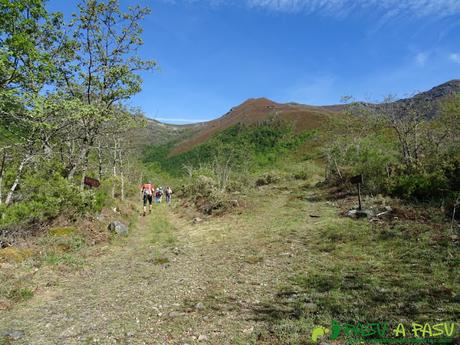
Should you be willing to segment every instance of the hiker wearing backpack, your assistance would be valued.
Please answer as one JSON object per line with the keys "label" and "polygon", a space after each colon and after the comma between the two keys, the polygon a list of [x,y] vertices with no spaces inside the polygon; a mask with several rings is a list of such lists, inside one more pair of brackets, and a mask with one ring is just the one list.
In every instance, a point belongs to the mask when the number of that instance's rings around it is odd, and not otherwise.
{"label": "hiker wearing backpack", "polygon": [[157,203],[161,203],[161,202],[162,195],[163,193],[161,188],[157,188],[156,190],[155,197],[155,202]]}
{"label": "hiker wearing backpack", "polygon": [[153,198],[153,194],[155,189],[154,185],[153,185],[150,180],[149,182],[142,185],[141,187],[141,191],[143,198],[143,216],[147,215],[146,214],[146,209],[147,201],[149,204],[149,214],[151,213],[152,209]]}
{"label": "hiker wearing backpack", "polygon": [[171,202],[171,200],[172,190],[168,185],[165,190],[166,200],[166,202],[169,206]]}

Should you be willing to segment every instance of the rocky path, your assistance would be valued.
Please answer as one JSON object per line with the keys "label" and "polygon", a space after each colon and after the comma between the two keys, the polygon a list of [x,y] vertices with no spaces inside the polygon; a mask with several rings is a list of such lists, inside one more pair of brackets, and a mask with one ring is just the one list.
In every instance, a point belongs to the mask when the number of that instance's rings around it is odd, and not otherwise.
{"label": "rocky path", "polygon": [[289,273],[297,255],[291,254],[304,250],[302,245],[285,240],[285,229],[298,227],[304,220],[297,213],[288,214],[280,221],[280,211],[287,200],[286,195],[275,199],[269,199],[253,209],[244,212],[193,224],[188,217],[181,218],[162,205],[156,208],[154,214],[143,218],[125,242],[100,248],[90,257],[83,269],[61,275],[58,284],[37,294],[33,299],[0,314],[0,334],[8,330],[19,330],[18,340],[3,338],[3,343],[20,344],[239,344],[258,343],[256,330],[263,324],[263,304],[273,298],[279,286]]}

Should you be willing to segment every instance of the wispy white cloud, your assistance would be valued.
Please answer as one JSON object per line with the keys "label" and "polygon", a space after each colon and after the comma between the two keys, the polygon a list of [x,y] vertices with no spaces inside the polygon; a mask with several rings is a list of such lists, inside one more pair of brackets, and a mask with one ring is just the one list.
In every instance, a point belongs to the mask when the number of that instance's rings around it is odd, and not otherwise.
{"label": "wispy white cloud", "polygon": [[245,0],[248,6],[255,8],[262,8],[277,11],[294,12],[320,13],[328,15],[342,17],[360,10],[368,10],[370,9],[383,11],[385,16],[391,17],[395,17],[403,15],[411,15],[419,17],[429,16],[442,17],[460,14],[460,0]]}
{"label": "wispy white cloud", "polygon": [[428,57],[428,53],[424,52],[420,52],[415,55],[415,61],[416,65],[420,66],[424,66],[426,64]]}
{"label": "wispy white cloud", "polygon": [[449,60],[455,63],[456,63],[460,64],[460,53],[452,53],[450,54],[449,55]]}
{"label": "wispy white cloud", "polygon": [[337,17],[345,17],[353,13],[366,10],[381,11],[383,16],[388,19],[402,16],[429,17],[441,18],[456,15],[460,15],[460,0],[158,0],[165,2],[178,4],[189,3],[205,3],[213,6],[228,5],[243,6],[255,9],[261,9],[280,12],[303,12],[309,14],[319,14]]}

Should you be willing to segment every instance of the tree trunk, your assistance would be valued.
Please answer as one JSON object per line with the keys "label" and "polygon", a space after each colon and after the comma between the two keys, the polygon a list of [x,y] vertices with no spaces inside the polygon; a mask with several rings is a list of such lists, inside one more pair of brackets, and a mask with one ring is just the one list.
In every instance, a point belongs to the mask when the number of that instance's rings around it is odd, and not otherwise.
{"label": "tree trunk", "polygon": [[2,195],[3,189],[3,176],[6,159],[6,152],[4,151],[0,168],[0,205],[2,204],[3,200],[3,193]]}
{"label": "tree trunk", "polygon": [[24,168],[26,164],[31,158],[31,156],[27,155],[26,155],[24,159],[21,162],[19,166],[17,171],[15,180],[9,192],[5,201],[5,205],[10,205],[12,202],[14,193],[19,183]]}
{"label": "tree trunk", "polygon": [[343,177],[340,170],[338,165],[334,157],[333,159],[332,159],[337,173],[341,180],[343,180]]}
{"label": "tree trunk", "polygon": [[114,140],[114,144],[113,159],[113,174],[112,193],[112,198],[115,198],[115,185],[116,181],[115,180],[117,176],[117,166],[116,168],[117,162],[117,156],[118,144],[117,140]]}
{"label": "tree trunk", "polygon": [[86,174],[86,173],[88,169],[88,162],[89,150],[86,150],[85,154],[83,158],[83,162],[82,175],[81,179],[80,188],[82,191],[84,188],[84,181]]}
{"label": "tree trunk", "polygon": [[122,150],[120,148],[119,153],[119,159],[120,169],[121,187],[121,200],[123,200],[125,199],[124,180],[124,171],[122,154]]}
{"label": "tree trunk", "polygon": [[74,174],[75,174],[78,167],[87,155],[88,151],[89,153],[89,149],[86,145],[82,150],[79,157],[78,158],[77,162],[73,162],[72,165],[72,167],[67,177],[68,180],[73,180]]}
{"label": "tree trunk", "polygon": [[101,145],[99,142],[97,150],[98,152],[98,157],[99,175],[99,180],[102,181],[103,177],[103,167],[102,150]]}

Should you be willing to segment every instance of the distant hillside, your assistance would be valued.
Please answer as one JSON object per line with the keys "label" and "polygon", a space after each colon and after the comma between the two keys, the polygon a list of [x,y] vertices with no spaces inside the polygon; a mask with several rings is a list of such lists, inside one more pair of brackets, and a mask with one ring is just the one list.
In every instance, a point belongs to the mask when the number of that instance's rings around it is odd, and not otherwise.
{"label": "distant hillside", "polygon": [[146,127],[136,129],[132,136],[132,139],[136,146],[143,147],[153,145],[159,145],[179,139],[182,140],[191,136],[201,129],[202,124],[195,124],[179,125],[167,124],[151,119],[146,118]]}
{"label": "distant hillside", "polygon": [[238,124],[252,124],[273,118],[284,120],[292,123],[296,131],[299,132],[304,130],[317,128],[324,122],[327,117],[336,115],[336,112],[323,108],[292,103],[286,104],[277,103],[265,98],[260,98],[256,99],[250,99],[238,106],[233,108],[223,116],[215,120],[203,123],[195,135],[176,146],[172,149],[171,154],[173,155],[185,152],[202,143],[212,136],[228,128]]}
{"label": "distant hillside", "polygon": [[[424,113],[427,118],[431,119],[437,116],[439,112],[441,103],[452,95],[460,93],[460,79],[455,79],[432,88],[430,90],[418,93],[411,97],[401,99],[388,103],[382,103],[378,104],[374,103],[358,102],[361,105],[370,109],[377,110],[389,110],[391,109],[403,113],[409,109],[417,109],[422,113]],[[337,105],[323,106],[323,108],[330,111],[339,112],[346,109],[348,105],[342,104]]]}
{"label": "distant hillside", "polygon": [[410,107],[414,107],[422,111],[426,112],[426,116],[431,119],[435,117],[438,113],[441,102],[452,95],[460,93],[460,79],[452,80],[435,87],[427,91],[419,93],[412,97],[396,101],[395,104],[400,109],[404,110]]}
{"label": "distant hillside", "polygon": [[[348,106],[343,104],[324,106],[312,106],[294,103],[280,104],[265,98],[249,99],[238,106],[234,107],[221,117],[211,121],[189,125],[168,125],[149,119],[147,128],[142,130],[143,142],[149,144],[161,144],[174,139],[179,143],[171,148],[170,155],[176,155],[188,151],[205,142],[211,137],[237,124],[252,124],[275,118],[287,121],[293,125],[296,132],[317,128],[332,116],[339,116]],[[411,108],[419,109],[426,113],[427,118],[434,118],[439,111],[439,106],[441,102],[453,94],[460,93],[460,80],[452,80],[424,92],[419,93],[412,97],[402,99],[386,104],[360,103],[365,106],[377,111],[391,109],[402,113]]]}

